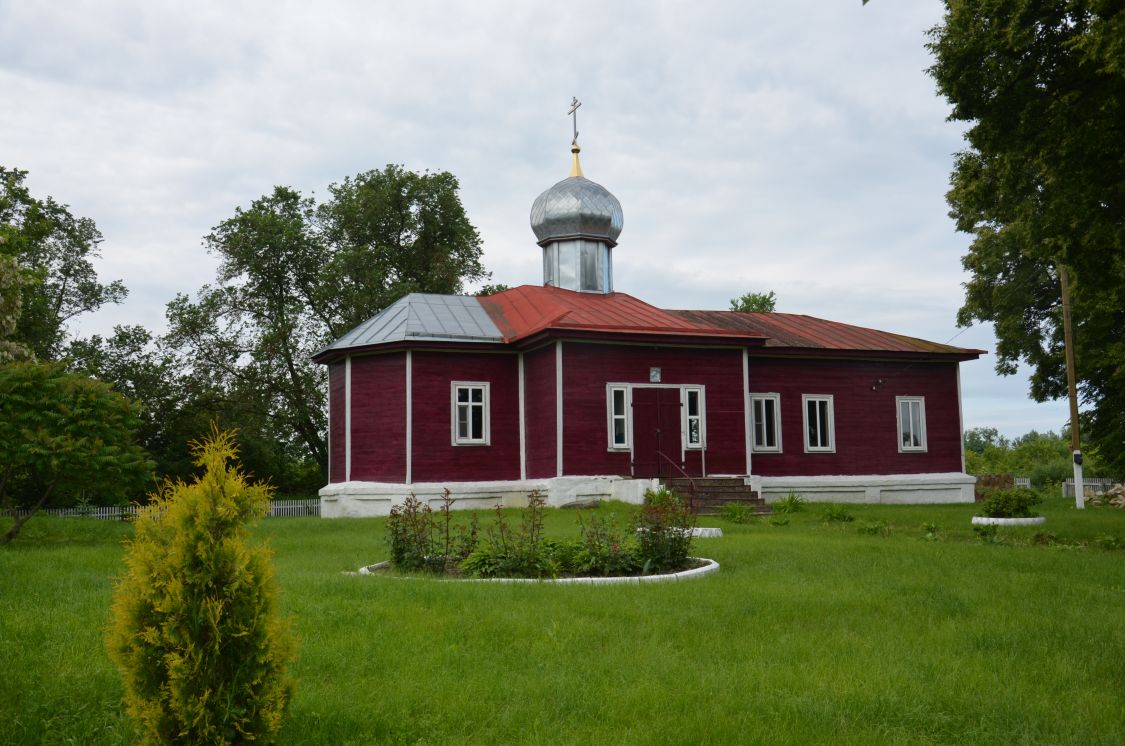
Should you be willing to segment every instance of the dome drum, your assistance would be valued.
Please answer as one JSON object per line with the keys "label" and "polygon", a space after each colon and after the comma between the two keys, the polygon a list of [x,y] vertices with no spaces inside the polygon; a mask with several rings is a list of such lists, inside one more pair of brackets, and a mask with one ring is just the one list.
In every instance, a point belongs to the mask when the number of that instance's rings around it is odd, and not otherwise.
{"label": "dome drum", "polygon": [[581,239],[552,240],[543,247],[543,276],[545,285],[585,292],[609,293],[613,291],[611,265],[611,249],[607,242]]}

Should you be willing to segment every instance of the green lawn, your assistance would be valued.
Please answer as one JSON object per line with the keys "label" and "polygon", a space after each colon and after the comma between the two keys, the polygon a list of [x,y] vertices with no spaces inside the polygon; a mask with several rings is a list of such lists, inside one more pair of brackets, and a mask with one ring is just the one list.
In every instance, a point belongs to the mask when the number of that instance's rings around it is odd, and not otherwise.
{"label": "green lawn", "polygon": [[[696,554],[720,561],[721,572],[692,582],[614,587],[485,584],[350,576],[341,573],[386,558],[381,520],[272,519],[255,530],[274,547],[283,611],[291,617],[300,640],[296,689],[282,743],[805,743],[1121,743],[1125,729],[1125,557],[1106,537],[1125,541],[1125,511],[1102,508],[1081,512],[1057,499],[1041,507],[1055,543],[1035,544],[1036,529],[1001,530],[999,543],[983,543],[968,526],[973,506],[848,506],[855,523],[824,523],[823,506],[809,505],[783,526],[702,521],[724,527],[725,538],[698,541]],[[133,729],[122,713],[120,680],[102,648],[113,576],[121,570],[121,541],[132,532],[128,525],[88,520],[35,518],[0,558],[0,740],[6,743],[130,743]],[[549,533],[572,534],[576,512],[547,511]],[[924,538],[926,522],[939,526],[936,542]],[[861,533],[878,520],[890,533]]]}

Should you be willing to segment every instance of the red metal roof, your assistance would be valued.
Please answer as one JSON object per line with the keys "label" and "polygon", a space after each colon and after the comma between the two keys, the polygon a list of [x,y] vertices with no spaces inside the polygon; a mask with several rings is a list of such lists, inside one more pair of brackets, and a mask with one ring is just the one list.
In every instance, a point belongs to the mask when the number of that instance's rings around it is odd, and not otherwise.
{"label": "red metal roof", "polygon": [[751,313],[724,311],[674,310],[667,313],[692,322],[755,333],[766,337],[765,348],[780,348],[820,350],[949,354],[976,357],[986,351],[931,342],[916,338],[827,320],[800,314],[776,313]]}
{"label": "red metal roof", "polygon": [[574,332],[704,338],[738,340],[780,352],[820,351],[955,356],[968,360],[983,354],[983,350],[963,348],[799,314],[660,309],[624,293],[597,294],[583,293],[546,286],[525,285],[478,299],[507,343],[516,342],[547,332]]}
{"label": "red metal roof", "polygon": [[721,337],[762,342],[765,336],[752,330],[715,324],[706,319],[696,320],[655,307],[624,293],[595,294],[583,293],[546,286],[525,285],[478,299],[507,342],[515,342],[545,331],[575,331],[701,337]]}

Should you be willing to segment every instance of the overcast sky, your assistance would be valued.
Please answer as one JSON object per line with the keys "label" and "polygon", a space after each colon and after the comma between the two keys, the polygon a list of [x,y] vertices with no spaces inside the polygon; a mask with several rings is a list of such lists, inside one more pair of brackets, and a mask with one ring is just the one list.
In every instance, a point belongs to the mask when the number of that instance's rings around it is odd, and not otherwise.
{"label": "overcast sky", "polygon": [[[541,256],[527,221],[533,198],[568,173],[571,123],[566,113],[572,95],[582,100],[578,122],[585,175],[610,189],[623,204],[625,228],[614,252],[615,288],[665,308],[723,309],[742,292],[774,290],[782,310],[993,351],[991,327],[956,328],[967,236],[955,232],[944,198],[954,152],[962,147],[962,125],[945,122],[949,109],[926,74],[925,31],[941,19],[938,0],[738,2],[435,2],[0,2],[0,164],[28,170],[32,194],[69,204],[74,214],[94,219],[105,237],[97,267],[103,280],[122,278],[131,292],[127,302],[82,320],[80,332],[105,334],[121,322],[164,330],[164,303],[213,279],[216,262],[200,241],[216,224],[280,184],[320,197],[331,182],[391,163],[455,173],[470,218],[480,231],[493,283],[541,283]],[[1067,419],[1065,402],[1038,405],[1028,400],[1026,376],[998,377],[992,354],[961,366],[966,427],[992,425],[1009,435],[1061,427]]]}

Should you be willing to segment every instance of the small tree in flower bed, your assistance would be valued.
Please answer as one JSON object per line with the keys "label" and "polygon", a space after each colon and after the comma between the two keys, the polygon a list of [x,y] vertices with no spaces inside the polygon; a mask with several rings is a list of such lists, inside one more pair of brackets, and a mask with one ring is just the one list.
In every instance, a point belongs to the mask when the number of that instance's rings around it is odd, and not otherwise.
{"label": "small tree in flower bed", "polygon": [[643,504],[636,521],[640,557],[644,574],[656,573],[682,569],[688,565],[696,519],[682,498],[674,492],[662,488],[646,491]]}
{"label": "small tree in flower bed", "polygon": [[451,508],[455,501],[447,488],[442,495],[442,504],[436,515],[429,505],[421,501],[413,494],[409,495],[402,505],[393,507],[386,522],[388,542],[390,546],[392,563],[399,569],[440,573],[452,571],[476,549],[478,532],[476,513],[472,514],[469,526],[453,526]]}

